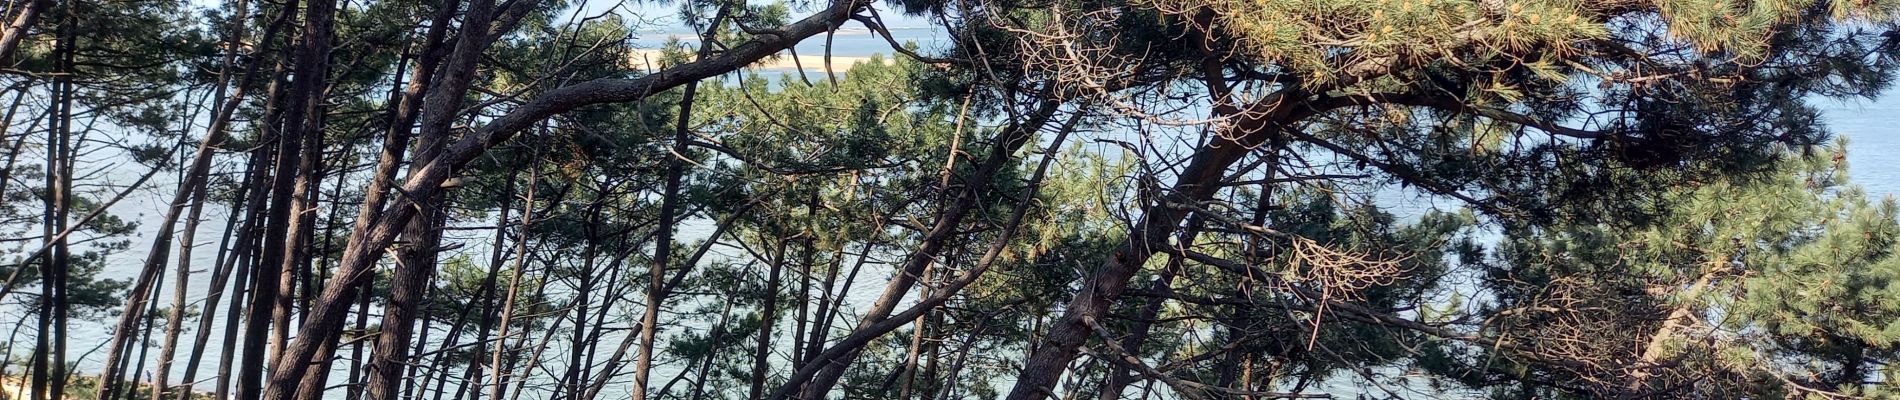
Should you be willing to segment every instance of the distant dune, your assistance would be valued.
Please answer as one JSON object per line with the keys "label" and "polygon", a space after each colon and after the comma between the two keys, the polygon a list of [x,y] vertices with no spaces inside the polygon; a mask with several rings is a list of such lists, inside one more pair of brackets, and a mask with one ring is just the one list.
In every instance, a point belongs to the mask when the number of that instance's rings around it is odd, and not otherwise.
{"label": "distant dune", "polygon": [[[690,43],[697,43],[700,33],[689,30],[680,30],[686,28],[677,28],[670,30],[656,30],[641,32],[637,34],[640,38],[647,40],[658,40],[656,38],[664,38],[668,40],[677,40]],[[872,34],[871,30],[860,27],[841,27],[829,33],[834,36],[851,36]],[[894,33],[909,30],[931,30],[935,27],[894,27],[889,29]]]}
{"label": "distant dune", "polygon": [[[821,54],[807,54],[801,53],[795,58],[788,53],[781,53],[774,57],[762,60],[748,67],[749,69],[771,71],[790,71],[800,69],[811,71],[826,71],[825,57]],[[650,71],[657,68],[662,57],[662,51],[651,49],[636,49],[630,57],[630,64],[635,67]],[[832,71],[845,72],[857,64],[871,62],[871,58],[862,56],[832,56],[830,59]],[[893,62],[889,56],[885,56],[882,61],[889,63]]]}

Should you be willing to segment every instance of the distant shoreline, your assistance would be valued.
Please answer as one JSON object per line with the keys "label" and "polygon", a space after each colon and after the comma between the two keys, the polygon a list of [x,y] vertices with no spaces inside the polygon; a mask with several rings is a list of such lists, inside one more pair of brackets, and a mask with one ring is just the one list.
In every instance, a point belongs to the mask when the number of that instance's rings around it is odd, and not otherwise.
{"label": "distant shoreline", "polygon": [[[643,41],[668,40],[678,40],[684,42],[697,42],[699,38],[699,32],[683,27],[671,27],[673,28],[647,30],[636,33],[636,38]],[[869,35],[875,32],[869,29],[860,27],[842,27],[828,34],[838,36],[850,36]],[[935,31],[939,28],[933,26],[916,26],[912,27],[889,27],[885,29],[892,33],[919,31]],[[907,35],[897,34],[902,37]]]}
{"label": "distant shoreline", "polygon": [[[781,53],[774,57],[761,60],[748,67],[748,69],[770,71],[785,71],[802,70],[823,72],[827,71],[825,57],[821,54],[800,54],[794,58],[788,53]],[[655,49],[635,49],[629,56],[630,66],[648,71],[655,70],[663,56],[663,52]],[[830,71],[845,72],[859,64],[871,62],[872,57],[864,56],[834,56],[830,57]],[[892,58],[885,56],[880,59],[887,64],[894,62]]]}

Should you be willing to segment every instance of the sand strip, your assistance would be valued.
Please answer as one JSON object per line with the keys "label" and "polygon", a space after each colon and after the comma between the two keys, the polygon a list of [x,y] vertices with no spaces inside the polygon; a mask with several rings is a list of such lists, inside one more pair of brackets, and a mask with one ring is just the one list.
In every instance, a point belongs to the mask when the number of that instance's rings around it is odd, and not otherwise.
{"label": "sand strip", "polygon": [[[777,71],[789,71],[801,68],[810,71],[826,71],[825,57],[821,54],[815,55],[800,53],[795,59],[787,52],[755,63],[746,68],[756,70]],[[651,71],[658,67],[663,52],[655,49],[635,49],[630,55],[630,65],[644,70]],[[872,58],[861,56],[831,56],[831,68],[837,72],[845,72],[857,64],[870,62]],[[887,56],[882,58],[886,64],[895,62]]]}

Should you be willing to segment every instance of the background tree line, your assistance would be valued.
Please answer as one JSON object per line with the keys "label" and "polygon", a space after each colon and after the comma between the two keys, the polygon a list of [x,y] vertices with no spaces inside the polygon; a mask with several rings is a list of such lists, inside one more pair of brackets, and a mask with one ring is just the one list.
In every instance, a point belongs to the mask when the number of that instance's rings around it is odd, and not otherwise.
{"label": "background tree line", "polygon": [[[1897,395],[1890,365],[1900,354],[1900,209],[1846,182],[1844,158],[1810,101],[1876,97],[1895,77],[1899,4],[1891,1],[1691,0],[945,0],[756,2],[688,0],[646,4],[528,0],[345,1],[18,0],[6,3],[0,50],[5,158],[0,185],[0,314],[12,319],[0,356],[0,394],[36,399],[634,399],[1291,398],[1883,398]],[[811,73],[766,74],[745,67],[836,36],[857,27],[888,41],[890,56]],[[636,47],[635,6],[672,9],[697,38],[667,42],[659,59]],[[929,22],[948,39],[941,49],[900,42],[886,25],[895,16]],[[156,195],[163,204],[128,215],[126,199]],[[97,344],[74,329],[103,328]]]}

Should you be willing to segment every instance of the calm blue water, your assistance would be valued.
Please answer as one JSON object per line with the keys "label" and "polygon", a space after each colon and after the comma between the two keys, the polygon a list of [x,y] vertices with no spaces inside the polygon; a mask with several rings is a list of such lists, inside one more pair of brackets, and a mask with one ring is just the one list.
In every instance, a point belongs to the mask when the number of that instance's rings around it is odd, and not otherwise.
{"label": "calm blue water", "polygon": [[1900,137],[1894,134],[1900,127],[1900,95],[1872,101],[1827,102],[1822,106],[1826,123],[1841,137],[1848,141],[1848,164],[1850,179],[1864,187],[1871,197],[1880,198],[1900,195]]}

